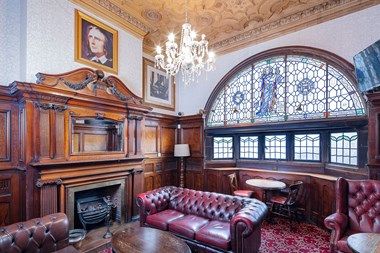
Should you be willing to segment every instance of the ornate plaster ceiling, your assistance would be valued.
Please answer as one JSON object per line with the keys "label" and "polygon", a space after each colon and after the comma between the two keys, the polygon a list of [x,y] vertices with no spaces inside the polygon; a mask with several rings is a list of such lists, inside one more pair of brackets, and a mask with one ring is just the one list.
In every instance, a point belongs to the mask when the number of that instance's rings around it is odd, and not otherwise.
{"label": "ornate plaster ceiling", "polygon": [[[198,41],[201,33],[206,34],[206,38],[209,42],[209,46],[218,54],[222,54],[273,38],[342,16],[349,14],[380,3],[380,0],[189,0],[188,19],[194,30],[199,34]],[[176,33],[176,42],[179,40],[182,25],[185,21],[185,0],[70,0],[91,12],[119,26],[129,32],[143,39],[144,52],[154,55],[154,50],[156,45],[164,46],[170,32]]]}

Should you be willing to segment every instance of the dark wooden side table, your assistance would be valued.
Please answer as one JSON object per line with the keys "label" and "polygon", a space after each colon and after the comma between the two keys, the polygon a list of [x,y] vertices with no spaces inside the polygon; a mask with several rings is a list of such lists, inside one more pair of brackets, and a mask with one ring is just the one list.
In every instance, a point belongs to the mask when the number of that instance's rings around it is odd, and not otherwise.
{"label": "dark wooden side table", "polygon": [[114,250],[118,253],[179,253],[177,252],[186,253],[191,253],[189,246],[183,241],[169,232],[163,231],[156,229],[144,227],[134,227],[121,230],[115,233],[112,238],[112,245]]}
{"label": "dark wooden side table", "polygon": [[358,233],[356,234],[351,235],[347,238],[347,242],[350,249],[357,253],[380,253],[380,234],[376,233]]}

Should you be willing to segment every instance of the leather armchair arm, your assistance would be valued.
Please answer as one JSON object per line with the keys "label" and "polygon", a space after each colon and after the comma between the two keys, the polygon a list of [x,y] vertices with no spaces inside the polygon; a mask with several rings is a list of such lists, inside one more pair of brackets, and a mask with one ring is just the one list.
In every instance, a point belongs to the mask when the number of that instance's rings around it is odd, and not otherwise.
{"label": "leather armchair arm", "polygon": [[148,215],[151,215],[166,209],[169,205],[170,199],[170,187],[162,187],[157,189],[143,193],[138,194],[136,198],[136,203],[139,208],[140,216],[140,224],[144,224]]}
{"label": "leather armchair arm", "polygon": [[347,227],[348,223],[348,216],[342,213],[334,213],[325,218],[324,223],[326,228],[332,230],[330,238],[330,248],[331,252],[335,252],[337,243],[338,241],[343,235]]}

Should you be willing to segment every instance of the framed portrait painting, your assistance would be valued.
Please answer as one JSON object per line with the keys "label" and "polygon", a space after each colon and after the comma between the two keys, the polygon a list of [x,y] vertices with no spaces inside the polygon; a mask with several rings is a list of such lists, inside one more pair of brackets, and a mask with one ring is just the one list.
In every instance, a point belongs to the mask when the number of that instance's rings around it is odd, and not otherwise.
{"label": "framed portrait painting", "polygon": [[98,69],[117,74],[118,70],[118,31],[83,13],[78,10],[75,10],[75,61],[79,62]]}
{"label": "framed portrait painting", "polygon": [[154,107],[169,110],[175,110],[175,85],[173,76],[167,76],[166,72],[162,70],[155,68],[154,62],[148,59],[143,58],[143,96],[144,102]]}

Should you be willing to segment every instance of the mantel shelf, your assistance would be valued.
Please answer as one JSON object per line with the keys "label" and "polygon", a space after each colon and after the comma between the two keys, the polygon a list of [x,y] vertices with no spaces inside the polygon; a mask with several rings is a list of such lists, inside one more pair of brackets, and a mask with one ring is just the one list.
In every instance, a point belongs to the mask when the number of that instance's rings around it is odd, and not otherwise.
{"label": "mantel shelf", "polygon": [[66,165],[75,164],[94,163],[115,163],[130,162],[137,161],[135,162],[140,162],[146,158],[142,157],[136,157],[116,158],[108,158],[105,160],[94,159],[90,160],[73,160],[69,161],[65,160],[59,161],[53,160],[55,161],[34,162],[30,163],[31,166],[38,167],[47,166]]}

